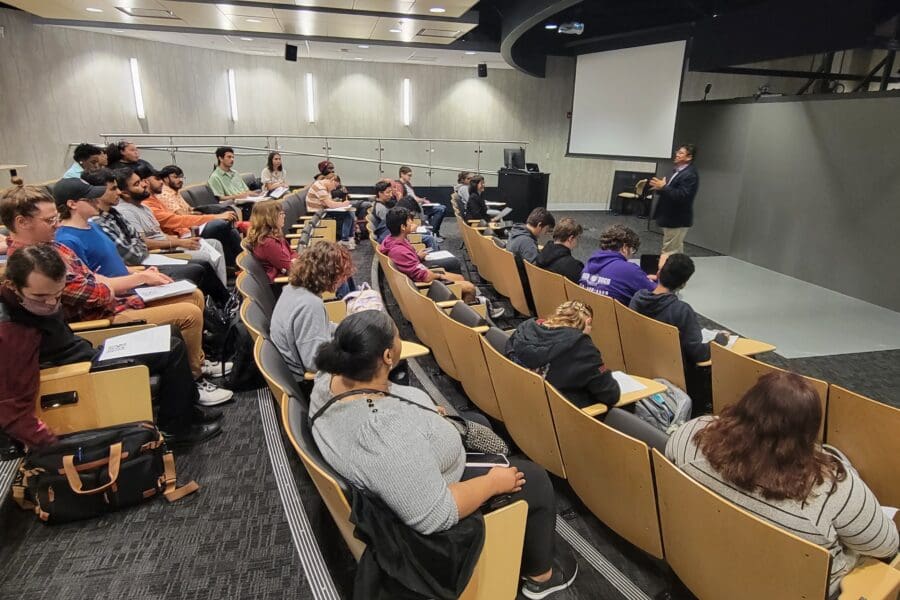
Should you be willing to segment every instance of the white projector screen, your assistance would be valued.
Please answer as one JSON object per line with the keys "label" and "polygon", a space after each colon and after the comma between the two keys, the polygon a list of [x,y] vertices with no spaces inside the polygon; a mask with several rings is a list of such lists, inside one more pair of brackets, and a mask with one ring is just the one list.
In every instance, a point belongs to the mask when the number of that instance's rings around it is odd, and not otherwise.
{"label": "white projector screen", "polygon": [[643,158],[663,158],[671,156],[676,115],[681,87],[686,41],[671,42],[577,56],[574,96],[569,141],[569,154],[577,154]]}

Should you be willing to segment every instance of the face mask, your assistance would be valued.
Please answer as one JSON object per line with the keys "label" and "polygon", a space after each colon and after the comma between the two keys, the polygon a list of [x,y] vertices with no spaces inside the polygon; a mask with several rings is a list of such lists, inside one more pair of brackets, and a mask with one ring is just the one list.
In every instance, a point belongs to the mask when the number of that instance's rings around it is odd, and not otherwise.
{"label": "face mask", "polygon": [[60,304],[58,301],[56,305],[51,305],[22,296],[18,296],[22,307],[27,311],[37,316],[50,316],[56,314],[60,308]]}

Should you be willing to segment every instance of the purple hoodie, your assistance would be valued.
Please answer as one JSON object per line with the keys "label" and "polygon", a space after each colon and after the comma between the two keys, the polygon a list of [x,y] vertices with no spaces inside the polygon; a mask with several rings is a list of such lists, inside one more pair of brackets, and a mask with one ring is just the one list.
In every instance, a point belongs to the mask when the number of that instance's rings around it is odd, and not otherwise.
{"label": "purple hoodie", "polygon": [[656,288],[656,283],[650,280],[637,264],[631,263],[617,250],[598,250],[589,259],[582,273],[579,284],[584,287],[596,293],[614,298],[627,306],[635,293],[642,288],[651,291]]}

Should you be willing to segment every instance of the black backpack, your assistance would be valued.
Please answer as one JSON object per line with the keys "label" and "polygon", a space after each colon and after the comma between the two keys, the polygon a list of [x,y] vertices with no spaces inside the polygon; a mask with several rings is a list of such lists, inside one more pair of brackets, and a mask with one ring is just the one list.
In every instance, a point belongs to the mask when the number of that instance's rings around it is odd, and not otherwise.
{"label": "black backpack", "polygon": [[224,339],[225,358],[233,363],[232,370],[227,376],[225,387],[233,391],[244,391],[253,390],[266,386],[265,382],[255,362],[253,350],[253,340],[245,326],[241,321],[239,316],[235,316],[232,320]]}

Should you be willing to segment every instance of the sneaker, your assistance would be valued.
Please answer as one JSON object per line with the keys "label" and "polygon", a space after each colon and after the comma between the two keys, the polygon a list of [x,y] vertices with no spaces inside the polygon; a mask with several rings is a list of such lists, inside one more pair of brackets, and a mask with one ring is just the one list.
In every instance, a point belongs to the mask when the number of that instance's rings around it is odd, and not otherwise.
{"label": "sneaker", "polygon": [[503,317],[505,313],[505,309],[501,306],[497,306],[492,304],[486,297],[482,296],[477,296],[478,301],[486,306],[488,314],[492,320],[497,319]]}
{"label": "sneaker", "polygon": [[433,239],[438,243],[442,243],[446,240],[444,238],[437,234],[433,234]]}
{"label": "sneaker", "polygon": [[356,249],[356,245],[355,240],[351,239],[347,240],[342,240],[338,242],[340,244],[344,246],[350,250],[354,250]]}
{"label": "sneaker", "polygon": [[167,445],[171,447],[182,447],[204,442],[216,436],[222,432],[220,423],[195,423],[183,431],[170,433],[163,432],[164,437]]}
{"label": "sneaker", "polygon": [[199,398],[197,403],[202,406],[214,406],[230,401],[233,396],[233,392],[224,388],[220,388],[210,382],[206,378],[201,378],[195,382],[199,392]]}
{"label": "sneaker", "polygon": [[224,362],[224,369],[221,361],[214,361],[204,360],[201,369],[204,377],[218,377],[228,375],[232,370],[233,366],[232,362]]}
{"label": "sneaker", "polygon": [[523,577],[523,582],[521,590],[522,594],[531,600],[540,600],[571,586],[577,575],[577,562],[570,552],[563,557],[558,557],[554,560],[552,576],[546,581],[539,583],[527,577]]}

